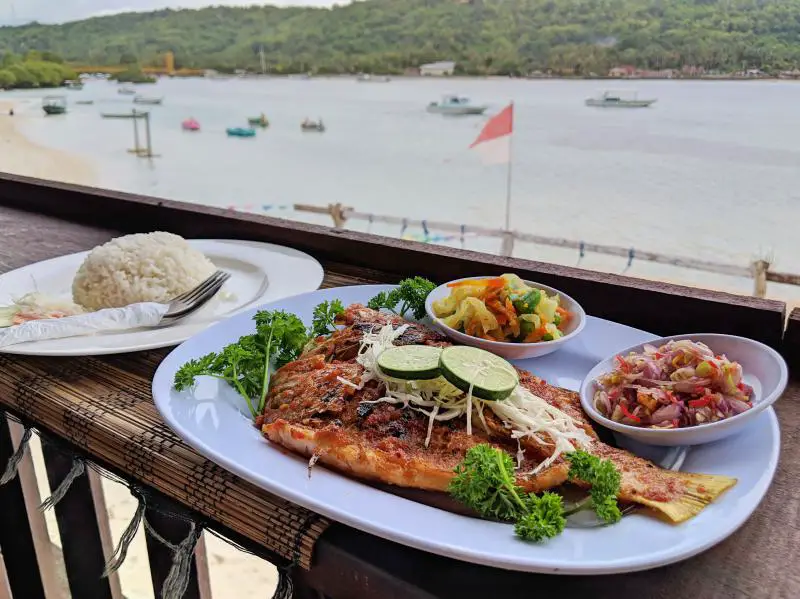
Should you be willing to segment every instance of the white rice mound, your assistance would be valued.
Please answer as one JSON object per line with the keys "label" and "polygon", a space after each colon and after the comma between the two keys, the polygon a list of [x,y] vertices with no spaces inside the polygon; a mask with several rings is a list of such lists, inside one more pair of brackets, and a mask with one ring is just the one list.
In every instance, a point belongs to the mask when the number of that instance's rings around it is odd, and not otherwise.
{"label": "white rice mound", "polygon": [[182,237],[166,232],[155,232],[144,234],[134,234],[116,238],[92,250],[76,273],[72,287],[73,301],[89,310],[118,307],[141,302],[167,302],[195,287],[214,273],[217,268],[203,253],[189,245]]}

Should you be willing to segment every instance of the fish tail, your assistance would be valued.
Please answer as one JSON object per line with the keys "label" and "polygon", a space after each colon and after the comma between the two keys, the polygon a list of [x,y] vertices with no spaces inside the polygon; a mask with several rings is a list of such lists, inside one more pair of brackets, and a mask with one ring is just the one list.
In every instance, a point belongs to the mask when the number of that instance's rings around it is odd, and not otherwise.
{"label": "fish tail", "polygon": [[650,500],[642,497],[636,497],[634,501],[658,511],[675,524],[686,521],[699,513],[723,493],[737,483],[737,479],[726,476],[676,472],[670,474],[683,482],[685,486],[680,495],[668,502]]}

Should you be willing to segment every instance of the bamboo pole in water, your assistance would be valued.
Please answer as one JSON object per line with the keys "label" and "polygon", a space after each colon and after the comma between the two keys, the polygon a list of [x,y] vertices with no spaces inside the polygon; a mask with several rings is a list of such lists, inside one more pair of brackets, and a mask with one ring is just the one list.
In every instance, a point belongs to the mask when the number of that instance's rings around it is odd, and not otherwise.
{"label": "bamboo pole in water", "polygon": [[134,130],[134,142],[135,140],[134,153],[139,156],[141,150],[140,145],[137,114],[135,108],[132,111],[133,118],[132,118]]}
{"label": "bamboo pole in water", "polygon": [[150,125],[149,112],[145,114],[145,124],[146,138],[147,150],[146,157],[153,157],[151,138],[151,132]]}

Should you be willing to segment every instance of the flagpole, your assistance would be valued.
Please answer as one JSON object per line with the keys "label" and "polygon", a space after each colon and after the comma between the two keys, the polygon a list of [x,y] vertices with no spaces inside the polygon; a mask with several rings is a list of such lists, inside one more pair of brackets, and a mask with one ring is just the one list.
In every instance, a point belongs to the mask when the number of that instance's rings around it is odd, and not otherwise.
{"label": "flagpole", "polygon": [[[510,232],[510,218],[511,196],[512,183],[513,143],[513,129],[512,132],[509,136],[509,156],[507,168],[507,194],[506,201],[505,224],[505,230]],[[513,114],[513,101],[511,102],[512,110],[512,116]]]}

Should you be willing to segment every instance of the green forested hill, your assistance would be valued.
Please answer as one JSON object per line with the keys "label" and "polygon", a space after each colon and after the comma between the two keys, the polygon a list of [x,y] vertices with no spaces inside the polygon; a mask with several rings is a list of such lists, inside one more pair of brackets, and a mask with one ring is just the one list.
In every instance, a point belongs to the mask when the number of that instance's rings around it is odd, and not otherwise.
{"label": "green forested hill", "polygon": [[603,73],[611,66],[625,64],[653,68],[679,67],[687,64],[727,70],[747,66],[774,70],[800,66],[800,0],[370,0],[330,9],[306,8],[216,8],[124,14],[53,26],[37,25],[0,28],[0,49],[21,54],[32,49],[55,52],[75,63],[106,65],[138,60],[143,64],[155,63],[166,50],[175,52],[177,66],[221,69],[258,68],[261,46],[272,71],[316,70],[322,72],[382,71],[391,72],[442,58],[456,60],[462,73],[523,73],[538,69],[570,70]]}

